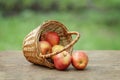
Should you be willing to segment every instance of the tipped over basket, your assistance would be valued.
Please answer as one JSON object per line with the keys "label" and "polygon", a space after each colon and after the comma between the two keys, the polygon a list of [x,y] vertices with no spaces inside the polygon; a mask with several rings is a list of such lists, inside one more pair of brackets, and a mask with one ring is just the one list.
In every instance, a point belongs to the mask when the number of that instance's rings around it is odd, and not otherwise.
{"label": "tipped over basket", "polygon": [[[54,68],[54,64],[49,60],[52,56],[60,53],[64,51],[66,51],[70,53],[71,54],[73,50],[73,46],[75,42],[76,43],[80,36],[80,34],[79,33],[75,31],[71,31],[69,32],[65,26],[61,23],[57,21],[48,21],[46,22],[45,22],[41,25],[39,26],[28,34],[25,38],[23,42],[23,52],[26,59],[30,62],[36,64],[45,66],[50,68]],[[48,54],[42,55],[40,52],[38,42],[39,44],[39,39],[43,37],[41,35],[47,32],[51,31],[57,32],[60,38],[60,42],[59,44],[64,46],[64,49],[60,51]],[[76,37],[73,41],[72,39],[72,36],[73,34],[77,36]]]}

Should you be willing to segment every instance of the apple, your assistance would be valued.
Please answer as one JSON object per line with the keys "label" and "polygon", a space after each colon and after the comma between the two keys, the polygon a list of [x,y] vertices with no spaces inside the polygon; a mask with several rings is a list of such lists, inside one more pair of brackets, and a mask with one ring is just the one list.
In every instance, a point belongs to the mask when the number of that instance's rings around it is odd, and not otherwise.
{"label": "apple", "polygon": [[64,46],[60,45],[54,45],[52,48],[52,52],[56,52],[61,50],[65,47]]}
{"label": "apple", "polygon": [[75,51],[77,52],[73,52],[72,55],[72,63],[73,67],[74,67],[79,70],[81,70],[85,69],[88,63],[88,57],[85,52],[79,51]]}
{"label": "apple", "polygon": [[68,52],[64,51],[62,53],[58,53],[58,54],[53,56],[53,60],[55,68],[58,70],[66,70],[69,66],[71,62],[71,56]]}
{"label": "apple", "polygon": [[[65,47],[61,45],[54,45],[52,48],[52,52],[57,52],[63,49]],[[51,58],[53,59],[53,55]]]}
{"label": "apple", "polygon": [[59,44],[60,39],[59,35],[55,32],[48,32],[46,33],[45,34],[45,40],[49,42],[52,46]]}
{"label": "apple", "polygon": [[40,41],[39,44],[39,48],[41,53],[44,55],[51,52],[52,50],[52,48],[49,42],[45,41]]}

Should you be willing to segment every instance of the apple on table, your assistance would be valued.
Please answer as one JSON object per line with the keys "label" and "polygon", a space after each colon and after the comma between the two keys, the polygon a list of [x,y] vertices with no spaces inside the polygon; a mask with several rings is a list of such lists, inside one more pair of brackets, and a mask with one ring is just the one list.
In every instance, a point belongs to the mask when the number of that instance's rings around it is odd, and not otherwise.
{"label": "apple on table", "polygon": [[[58,53],[58,54],[53,56],[52,58],[54,63],[55,68],[58,70],[66,70],[69,66],[71,62],[71,56],[68,52],[64,51],[60,53]],[[52,49],[53,52],[56,52],[62,50],[64,47],[60,45],[55,45]]]}
{"label": "apple on table", "polygon": [[64,51],[64,52],[58,54],[54,56],[53,57],[54,64],[56,69],[61,70],[66,70],[69,66],[71,62],[71,56],[68,52]]}
{"label": "apple on table", "polygon": [[89,60],[88,61],[88,57],[86,53],[82,51],[75,51],[77,52],[73,52],[72,57],[72,63],[73,67],[74,67],[79,70],[81,70],[85,69],[87,65]]}

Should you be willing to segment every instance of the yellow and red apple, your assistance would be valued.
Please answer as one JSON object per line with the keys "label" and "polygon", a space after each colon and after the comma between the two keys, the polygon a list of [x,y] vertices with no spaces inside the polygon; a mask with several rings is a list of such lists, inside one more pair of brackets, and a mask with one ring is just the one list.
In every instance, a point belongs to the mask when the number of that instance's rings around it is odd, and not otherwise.
{"label": "yellow and red apple", "polygon": [[71,62],[71,56],[68,52],[64,51],[64,52],[58,54],[54,56],[53,55],[53,60],[55,68],[58,70],[66,70],[69,66]]}
{"label": "yellow and red apple", "polygon": [[50,44],[48,43],[50,42],[44,41],[40,41],[39,44],[39,48],[41,53],[44,55],[51,52],[52,50],[52,48]]}
{"label": "yellow and red apple", "polygon": [[[60,53],[58,53],[58,54],[53,56],[52,58],[54,63],[55,68],[59,70],[66,70],[70,64],[71,62],[71,56],[68,52],[64,51]],[[62,50],[64,47],[60,45],[56,45],[52,47],[52,52],[56,52]]]}
{"label": "yellow and red apple", "polygon": [[75,51],[77,52],[73,52],[72,57],[72,64],[76,69],[81,70],[85,69],[88,63],[88,57],[86,53],[81,51]]}

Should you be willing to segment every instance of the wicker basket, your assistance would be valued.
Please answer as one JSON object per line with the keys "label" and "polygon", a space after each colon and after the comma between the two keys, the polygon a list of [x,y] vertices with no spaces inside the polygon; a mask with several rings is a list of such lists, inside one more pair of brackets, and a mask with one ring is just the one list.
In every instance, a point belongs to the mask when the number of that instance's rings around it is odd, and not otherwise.
{"label": "wicker basket", "polygon": [[[50,61],[50,57],[59,53],[64,52],[62,51],[67,51],[71,54],[73,50],[73,46],[75,42],[76,43],[80,36],[80,34],[79,33],[74,31],[70,32],[67,29],[64,25],[57,21],[49,21],[45,22],[41,25],[39,26],[28,34],[25,38],[23,42],[23,51],[24,55],[29,62],[36,64],[45,66],[50,68],[54,68],[54,64]],[[39,48],[39,44],[38,46],[39,39],[44,38],[41,35],[49,31],[52,31],[57,32],[60,38],[60,43],[58,43],[64,46],[65,46],[64,49],[58,52],[56,52],[44,55],[41,54]],[[76,35],[76,37],[73,41],[72,38],[72,34]]]}

